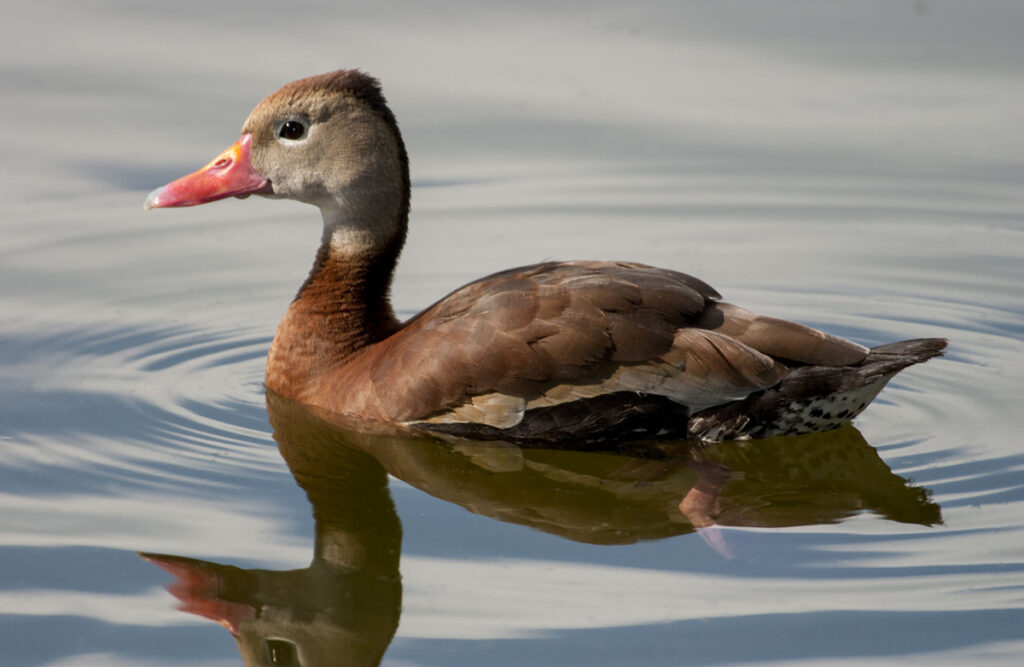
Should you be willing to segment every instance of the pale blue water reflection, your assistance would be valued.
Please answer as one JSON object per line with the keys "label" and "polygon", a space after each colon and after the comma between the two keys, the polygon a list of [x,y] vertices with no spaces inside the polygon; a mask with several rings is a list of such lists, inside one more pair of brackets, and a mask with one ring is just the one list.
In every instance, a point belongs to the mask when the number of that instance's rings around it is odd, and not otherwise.
{"label": "pale blue water reflection", "polygon": [[[316,25],[285,30],[272,3],[169,5],[43,2],[3,9],[0,76],[11,104],[0,105],[4,144],[0,157],[0,569],[0,662],[27,665],[241,665],[237,645],[221,626],[175,609],[166,574],[135,556],[142,550],[267,571],[301,570],[310,564],[317,535],[309,505],[272,441],[261,387],[264,350],[282,311],[307,270],[320,229],[313,209],[253,199],[169,214],[141,214],[144,192],[200,165],[233,140],[246,113],[265,93],[298,76],[356,64],[380,76],[410,145],[415,186],[411,237],[394,286],[397,305],[407,316],[459,284],[499,268],[555,257],[631,259],[684,270],[705,278],[736,303],[875,344],[915,336],[948,336],[949,355],[901,375],[855,424],[893,474],[931,493],[943,523],[899,522],[877,502],[788,527],[722,527],[731,560],[691,532],[625,545],[597,546],[467,510],[393,476],[389,488],[402,529],[402,609],[383,664],[862,664],[1016,664],[1024,647],[1024,457],[1019,442],[1024,354],[1024,161],[1021,8],[1007,3],[686,4],[504,6],[457,3],[354,9],[293,2]],[[806,510],[805,498],[776,491],[765,508]]]}

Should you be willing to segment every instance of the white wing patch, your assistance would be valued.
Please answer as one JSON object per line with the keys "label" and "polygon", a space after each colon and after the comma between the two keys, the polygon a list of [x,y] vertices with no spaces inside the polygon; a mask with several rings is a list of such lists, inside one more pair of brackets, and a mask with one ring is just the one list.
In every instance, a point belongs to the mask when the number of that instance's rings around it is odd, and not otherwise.
{"label": "white wing patch", "polygon": [[424,421],[428,423],[476,423],[499,428],[510,428],[521,422],[527,405],[525,398],[494,392],[475,396],[450,410],[442,412]]}

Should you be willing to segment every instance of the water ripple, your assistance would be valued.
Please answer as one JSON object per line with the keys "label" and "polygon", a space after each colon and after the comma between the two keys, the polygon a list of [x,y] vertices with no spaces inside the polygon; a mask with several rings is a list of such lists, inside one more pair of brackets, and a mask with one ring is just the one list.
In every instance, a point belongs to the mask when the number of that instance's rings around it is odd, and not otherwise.
{"label": "water ripple", "polygon": [[280,461],[269,437],[262,392],[262,367],[268,340],[243,333],[196,331],[181,327],[125,327],[7,334],[0,345],[13,360],[5,370],[33,387],[29,395],[10,382],[0,387],[3,434],[8,440],[5,467],[26,469],[34,475],[54,474],[68,465],[79,471],[77,486],[134,485],[180,482],[194,483],[201,470],[220,478],[229,474],[257,474],[280,470]]}

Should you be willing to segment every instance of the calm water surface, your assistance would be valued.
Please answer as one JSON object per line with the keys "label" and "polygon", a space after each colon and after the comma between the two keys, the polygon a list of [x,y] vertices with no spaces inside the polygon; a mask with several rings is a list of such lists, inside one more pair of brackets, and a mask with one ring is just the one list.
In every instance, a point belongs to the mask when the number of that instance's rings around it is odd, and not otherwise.
{"label": "calm water surface", "polygon": [[[1024,146],[1023,7],[1007,3],[693,4],[643,3],[523,8],[458,3],[341,9],[317,3],[191,3],[155,8],[120,2],[43,3],[1,10],[0,202],[0,664],[29,666],[311,664],[453,665],[1017,664],[1024,651],[1024,388]],[[460,284],[496,269],[551,258],[629,259],[694,272],[738,304],[875,344],[907,337],[944,336],[952,340],[947,356],[902,373],[852,427],[826,435],[690,449],[679,443],[624,452],[582,453],[371,439],[338,430],[298,407],[263,395],[263,364],[273,328],[310,264],[319,235],[318,213],[296,204],[250,200],[143,215],[146,191],[199,166],[233,141],[249,108],[285,81],[343,66],[362,66],[381,77],[406,136],[413,163],[413,228],[395,284],[395,306],[408,316]]]}

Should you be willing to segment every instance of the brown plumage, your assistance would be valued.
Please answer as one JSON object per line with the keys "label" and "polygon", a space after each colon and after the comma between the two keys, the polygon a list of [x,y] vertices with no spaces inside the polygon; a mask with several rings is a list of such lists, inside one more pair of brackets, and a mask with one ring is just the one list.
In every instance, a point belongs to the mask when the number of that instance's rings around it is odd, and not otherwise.
{"label": "brown plumage", "polygon": [[699,279],[677,272],[629,262],[552,262],[503,271],[456,290],[404,324],[396,320],[388,296],[392,274],[406,236],[409,201],[408,163],[397,125],[374,79],[352,69],[295,81],[265,99],[246,120],[241,141],[207,167],[151,194],[146,207],[188,205],[248,193],[296,199],[319,206],[324,220],[324,238],[314,266],[279,327],[268,357],[266,386],[284,396],[323,408],[367,429],[424,429],[448,435],[548,442],[570,439],[601,441],[653,436],[718,439],[829,429],[855,416],[897,370],[939,354],[946,343],[936,339],[874,351],[801,325],[755,314],[722,302],[717,292]]}

